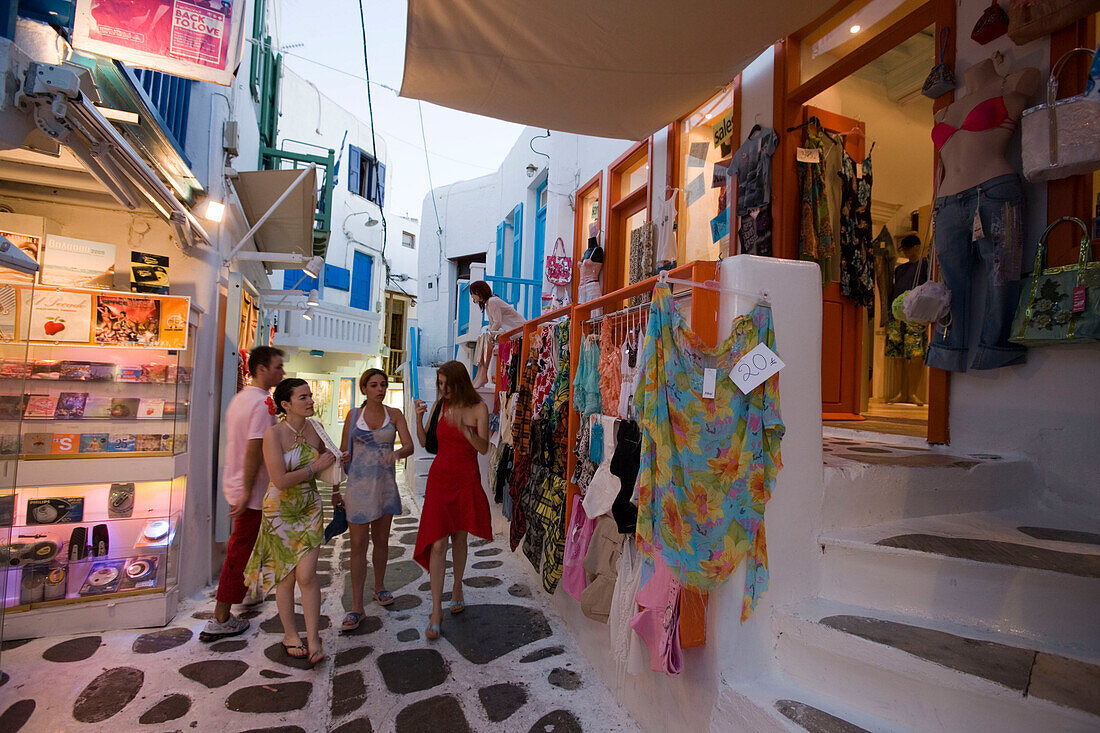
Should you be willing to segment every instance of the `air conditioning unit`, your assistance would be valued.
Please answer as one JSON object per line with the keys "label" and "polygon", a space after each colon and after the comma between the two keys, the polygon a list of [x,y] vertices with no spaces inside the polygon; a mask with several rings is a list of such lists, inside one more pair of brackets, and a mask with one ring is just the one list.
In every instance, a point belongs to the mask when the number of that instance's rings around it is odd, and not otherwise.
{"label": "air conditioning unit", "polygon": [[223,126],[223,150],[230,156],[234,157],[238,155],[239,135],[239,129],[237,120],[226,120]]}

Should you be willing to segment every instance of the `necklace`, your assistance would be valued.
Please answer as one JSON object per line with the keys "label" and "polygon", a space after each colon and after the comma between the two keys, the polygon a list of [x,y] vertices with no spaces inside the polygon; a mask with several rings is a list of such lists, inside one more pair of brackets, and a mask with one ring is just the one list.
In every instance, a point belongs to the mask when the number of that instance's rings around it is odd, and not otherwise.
{"label": "necklace", "polygon": [[294,432],[295,444],[304,441],[304,434],[308,423],[304,420],[300,430],[296,430],[288,419],[283,421]]}

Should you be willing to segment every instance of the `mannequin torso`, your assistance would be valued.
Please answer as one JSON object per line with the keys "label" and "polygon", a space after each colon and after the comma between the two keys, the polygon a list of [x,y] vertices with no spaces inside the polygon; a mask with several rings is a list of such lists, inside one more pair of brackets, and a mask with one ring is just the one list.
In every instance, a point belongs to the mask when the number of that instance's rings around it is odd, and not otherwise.
{"label": "mannequin torso", "polygon": [[[1006,159],[1006,150],[1016,131],[1018,122],[1029,98],[1038,86],[1040,75],[1036,68],[1027,68],[1004,77],[998,74],[992,59],[986,59],[970,67],[964,74],[967,94],[938,112],[935,117],[938,126],[942,123],[939,134],[946,137],[941,148],[941,174],[937,196],[946,196],[966,190],[997,176],[1015,173],[1017,168]],[[976,112],[978,118],[987,118],[976,123],[968,118],[981,105],[987,105]],[[1002,99],[1007,118],[1001,119],[1000,104]],[[976,126],[991,125],[983,129],[965,129]]]}
{"label": "mannequin torso", "polygon": [[602,265],[604,257],[602,247],[595,245],[586,250],[579,265],[580,273],[580,284],[586,284],[598,281],[602,270]]}

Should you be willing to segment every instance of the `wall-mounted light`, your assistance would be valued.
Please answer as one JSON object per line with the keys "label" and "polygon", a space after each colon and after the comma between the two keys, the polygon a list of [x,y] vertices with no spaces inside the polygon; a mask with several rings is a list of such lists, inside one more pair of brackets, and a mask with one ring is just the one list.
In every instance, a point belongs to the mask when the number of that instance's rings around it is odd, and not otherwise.
{"label": "wall-mounted light", "polygon": [[532,163],[526,166],[526,173],[528,178],[532,178],[538,172],[538,167]]}
{"label": "wall-mounted light", "polygon": [[318,279],[321,272],[324,266],[324,259],[319,256],[313,256],[303,268],[305,273],[314,279]]}
{"label": "wall-mounted light", "polygon": [[311,289],[307,297],[306,302],[306,306],[318,306],[320,303],[319,293],[318,293],[317,289]]}
{"label": "wall-mounted light", "polygon": [[221,222],[224,215],[224,204],[218,201],[212,199],[207,201],[203,216],[206,220],[214,222]]}
{"label": "wall-mounted light", "polygon": [[849,31],[853,35],[858,34],[862,29],[859,24],[855,24],[850,27]]}
{"label": "wall-mounted light", "polygon": [[302,312],[302,316],[306,321],[311,321],[313,318],[312,308],[308,308]]}

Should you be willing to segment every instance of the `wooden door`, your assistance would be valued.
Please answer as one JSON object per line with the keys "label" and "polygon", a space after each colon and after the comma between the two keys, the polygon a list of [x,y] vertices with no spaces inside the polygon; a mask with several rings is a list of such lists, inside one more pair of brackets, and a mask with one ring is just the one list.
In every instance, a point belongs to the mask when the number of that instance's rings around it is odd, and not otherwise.
{"label": "wooden door", "polygon": [[[862,365],[863,308],[840,293],[839,282],[832,282],[823,289],[822,332],[822,406],[823,420],[862,420],[860,412]],[[803,122],[815,115],[827,129],[844,133],[857,129],[862,133],[865,127],[862,122],[812,106],[804,106]],[[845,138],[845,150],[856,162],[862,162],[864,156],[865,134],[847,134]],[[830,207],[839,206],[839,202],[830,202]],[[840,236],[837,230],[833,237]]]}

